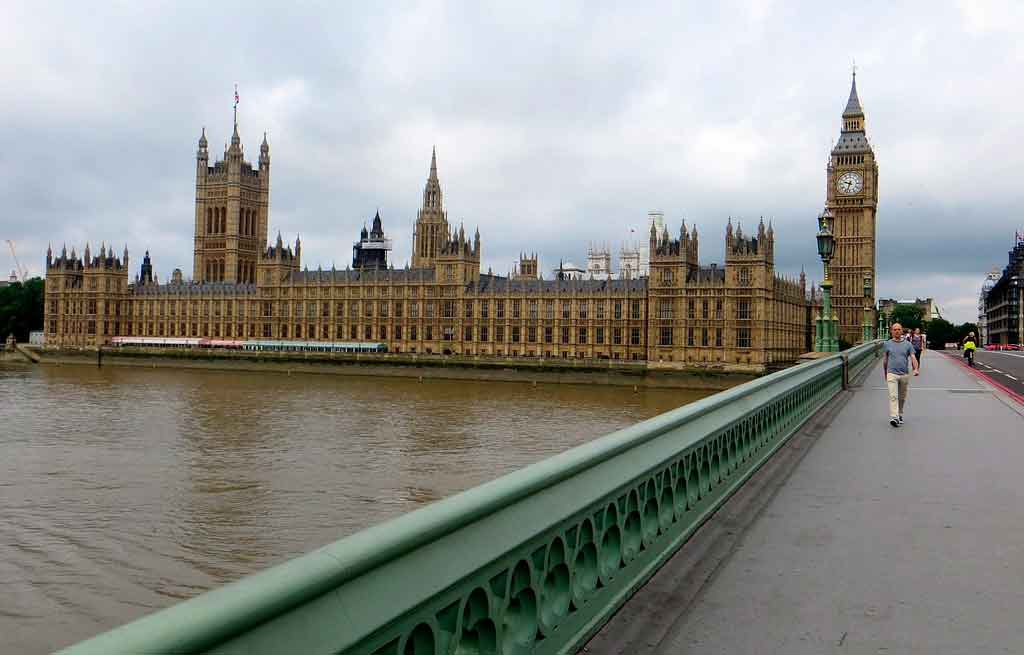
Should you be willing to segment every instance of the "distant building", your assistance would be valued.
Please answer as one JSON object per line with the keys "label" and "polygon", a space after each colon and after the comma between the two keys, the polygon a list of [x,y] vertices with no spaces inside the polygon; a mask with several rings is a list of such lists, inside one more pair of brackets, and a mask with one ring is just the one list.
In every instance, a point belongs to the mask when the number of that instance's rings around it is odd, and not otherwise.
{"label": "distant building", "polygon": [[919,308],[922,313],[922,320],[926,322],[929,321],[942,318],[940,309],[932,298],[915,298],[913,299],[879,299],[879,310],[888,316],[891,315],[897,305],[913,305]]}
{"label": "distant building", "polygon": [[978,325],[980,344],[989,344],[988,332],[986,302],[988,293],[994,286],[1000,277],[1000,270],[995,266],[986,276],[985,280],[983,281],[979,295],[978,308]]}
{"label": "distant building", "polygon": [[536,253],[529,254],[521,253],[519,260],[513,271],[513,279],[520,280],[535,280],[540,278],[539,267],[539,259]]}
{"label": "distant building", "polygon": [[570,261],[571,262],[560,262],[559,267],[553,270],[555,280],[581,280],[587,277],[586,271]]}
{"label": "distant building", "polygon": [[641,277],[641,253],[639,248],[627,245],[623,245],[620,253],[618,279],[635,279]]}
{"label": "distant building", "polygon": [[[648,234],[653,227],[656,234],[661,235],[665,228],[664,212],[653,210],[648,212],[647,219],[645,227],[646,231],[640,234]],[[635,276],[645,276],[649,275],[651,254],[649,244],[641,242],[639,249],[640,259]]]}
{"label": "distant building", "polygon": [[601,246],[592,244],[588,250],[587,274],[597,279],[610,277],[612,273],[611,252],[607,246]]}
{"label": "distant building", "polygon": [[384,269],[388,268],[387,256],[392,248],[390,240],[385,238],[379,211],[375,215],[372,225],[372,229],[368,232],[365,225],[361,231],[360,240],[353,245],[353,256],[352,269]]}
{"label": "distant building", "polygon": [[1014,248],[1008,252],[1008,263],[999,278],[987,293],[985,307],[988,336],[988,343],[999,344],[1024,344],[1024,233],[1016,233]]}

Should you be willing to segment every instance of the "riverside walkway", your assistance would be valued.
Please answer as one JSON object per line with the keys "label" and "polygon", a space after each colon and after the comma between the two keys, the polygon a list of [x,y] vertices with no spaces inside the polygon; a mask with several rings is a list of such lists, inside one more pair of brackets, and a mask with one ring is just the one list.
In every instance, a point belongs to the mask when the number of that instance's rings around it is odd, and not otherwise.
{"label": "riverside walkway", "polygon": [[887,401],[880,361],[815,416],[626,604],[582,650],[586,653],[787,653],[1024,653],[1024,626],[1019,617],[1024,598],[1024,407],[968,371],[956,358],[929,351],[924,358],[921,377],[912,379],[904,426],[896,430],[887,424]]}

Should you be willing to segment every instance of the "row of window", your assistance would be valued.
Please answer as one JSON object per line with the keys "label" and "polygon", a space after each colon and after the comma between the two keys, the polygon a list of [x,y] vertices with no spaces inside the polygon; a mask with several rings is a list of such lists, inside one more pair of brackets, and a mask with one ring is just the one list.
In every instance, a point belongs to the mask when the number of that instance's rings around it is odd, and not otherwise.
{"label": "row of window", "polygon": [[[676,282],[675,269],[671,268],[660,268],[660,272],[658,278],[662,286],[671,286]],[[744,266],[739,268],[738,275],[738,284],[741,286],[750,286],[752,280],[751,275],[751,271],[749,267]]]}
{"label": "row of window", "polygon": [[[490,342],[492,335],[494,342],[590,345],[589,328],[562,329],[512,326],[507,332],[503,326],[495,326],[492,332],[488,326],[464,326],[462,340],[466,342]],[[356,325],[335,327],[296,324],[280,326],[276,336],[270,323],[263,323],[262,337],[299,338],[388,340],[389,326]],[[135,328],[144,334],[139,336],[197,337],[208,335],[214,337],[255,337],[257,325],[225,325],[221,335],[221,324],[202,324],[203,330],[201,335],[199,323],[169,323],[157,323],[127,323],[129,334]],[[686,329],[686,346],[723,347],[723,329],[696,328]],[[609,344],[637,346],[643,345],[641,328],[611,328]],[[90,320],[71,324],[71,331],[79,334],[83,326],[87,334],[96,334],[98,325],[103,335],[120,333],[120,323]],[[416,341],[420,339],[431,341],[435,339],[434,326],[426,325],[421,329],[417,326],[409,326],[407,334],[409,340]],[[736,329],[736,347],[742,349],[751,348],[751,327],[741,327]],[[660,328],[658,346],[675,346],[673,328]],[[456,341],[457,328],[444,325],[436,334],[441,341]],[[593,345],[606,345],[606,330],[602,326],[593,330]],[[390,330],[391,338],[397,341],[403,340],[403,326],[393,326]],[[56,334],[57,322],[51,319],[48,323],[49,333]]]}
{"label": "row of window", "polygon": [[[290,302],[275,303],[267,301],[262,303],[263,317],[282,316],[301,316],[316,317],[318,313],[324,318],[330,318],[331,306],[329,302]],[[375,314],[380,318],[388,318],[393,312],[394,318],[402,318],[406,305],[403,301],[377,303],[352,301],[347,304],[349,318],[360,317],[372,318]],[[176,315],[178,308],[174,302],[167,304],[162,302],[155,305],[150,303],[136,304],[135,316]],[[205,303],[194,301],[180,309],[185,316],[185,309],[191,310],[191,316],[221,316],[222,304],[215,303],[210,307]],[[710,301],[705,299],[700,302],[702,319],[723,319],[723,301],[719,299],[715,301],[712,315]],[[752,319],[750,299],[742,298],[736,301],[735,316],[739,321]],[[670,300],[659,300],[658,319],[674,319],[674,303]],[[441,301],[440,306],[440,317],[449,319],[457,317],[457,304],[453,301]],[[72,301],[64,304],[64,313],[80,313],[82,301]],[[422,306],[424,318],[435,318],[435,302],[424,302]],[[420,303],[412,300],[408,304],[409,318],[420,318]],[[687,303],[687,319],[697,319],[697,302],[691,298]],[[465,301],[464,318],[474,318],[475,301]],[[518,301],[512,301],[511,319],[523,318]],[[97,300],[89,299],[86,303],[86,313],[93,316],[97,310]],[[531,301],[526,316],[531,319],[538,319],[536,301]],[[108,302],[105,306],[106,313],[120,314],[119,303]],[[338,301],[335,305],[336,315],[340,318],[346,315],[346,304]],[[505,304],[499,300],[495,318],[506,319]],[[586,321],[590,315],[585,305],[580,305],[576,317]],[[480,303],[480,318],[489,319],[488,304]],[[564,303],[560,317],[566,320],[571,319],[568,303]],[[223,304],[224,316],[231,317],[233,313],[233,303]],[[640,307],[634,304],[631,319],[638,320],[641,315]],[[622,319],[621,303],[618,303],[612,315],[615,319]],[[554,319],[553,307],[546,307],[543,318]],[[50,300],[50,313],[56,313],[57,302]],[[594,318],[601,320],[605,318],[603,311],[597,311]],[[239,309],[239,316],[245,316],[243,307]]]}
{"label": "row of window", "polygon": [[[722,319],[724,315],[724,303],[722,299],[715,299],[713,309],[713,315],[711,311],[711,303],[709,299],[704,299],[699,302],[701,309],[700,319]],[[751,298],[741,298],[736,301],[735,312],[735,317],[740,320],[748,320],[752,318],[751,309]],[[669,299],[659,300],[657,315],[659,319],[673,319],[675,303]],[[686,305],[686,318],[691,319],[697,319],[697,299],[688,299]]]}
{"label": "row of window", "polygon": [[[227,234],[226,216],[227,212],[226,206],[207,208],[205,235]],[[239,218],[238,233],[243,236],[256,236],[258,215],[255,209],[243,208],[239,210]]]}
{"label": "row of window", "polygon": [[[695,328],[691,327],[686,329],[686,345],[691,347],[699,345],[705,347],[713,346],[718,347],[723,347],[723,328],[714,328],[713,334],[709,328],[701,328],[698,334]],[[751,327],[738,327],[736,333],[736,348],[746,349],[751,347]],[[669,327],[661,327],[659,337],[659,346],[674,346],[674,330]]]}

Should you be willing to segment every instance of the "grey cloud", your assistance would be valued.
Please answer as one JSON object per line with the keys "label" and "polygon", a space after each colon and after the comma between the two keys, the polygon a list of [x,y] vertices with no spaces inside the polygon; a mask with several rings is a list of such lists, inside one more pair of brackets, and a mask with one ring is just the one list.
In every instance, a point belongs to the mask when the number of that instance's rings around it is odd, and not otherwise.
{"label": "grey cloud", "polygon": [[[723,229],[729,214],[752,225],[763,215],[776,221],[778,270],[818,278],[813,221],[824,200],[824,166],[846,100],[849,61],[858,58],[861,96],[881,168],[878,265],[880,295],[934,295],[965,320],[973,316],[967,302],[990,267],[1003,264],[1017,218],[1012,207],[1023,156],[1013,145],[1020,130],[1016,34],[1022,26],[1019,11],[1008,8],[932,5],[927,13],[889,3],[868,3],[852,16],[818,3],[665,3],[631,7],[589,3],[391,4],[362,7],[329,4],[277,7],[246,3],[107,6],[16,4],[5,7],[0,36],[8,47],[0,72],[5,101],[0,129],[0,233],[17,241],[22,260],[39,273],[46,243],[127,242],[136,263],[148,247],[161,277],[191,264],[195,143],[205,125],[215,153],[230,134],[232,85],[239,82],[242,141],[252,159],[264,130],[269,130],[273,161],[271,226],[292,239],[301,232],[309,265],[346,264],[359,227],[380,206],[400,264],[408,259],[411,228],[429,164],[430,147],[437,144],[449,217],[483,233],[485,265],[504,272],[520,250],[538,250],[548,270],[562,257],[581,262],[590,240],[619,245],[652,209],[662,209],[674,227],[682,217],[700,226],[703,260],[721,262]],[[4,251],[0,266],[12,268]]]}

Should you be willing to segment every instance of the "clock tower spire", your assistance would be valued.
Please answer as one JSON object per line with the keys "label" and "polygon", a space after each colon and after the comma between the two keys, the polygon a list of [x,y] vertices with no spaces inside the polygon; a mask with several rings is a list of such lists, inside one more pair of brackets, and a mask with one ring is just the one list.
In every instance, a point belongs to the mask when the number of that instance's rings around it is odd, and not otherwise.
{"label": "clock tower spire", "polygon": [[841,117],[841,129],[839,138],[832,150],[827,170],[826,206],[835,217],[834,230],[836,242],[831,271],[834,282],[833,303],[839,322],[841,338],[852,344],[861,340],[865,302],[875,303],[875,293],[873,288],[869,290],[869,297],[865,298],[864,285],[866,276],[876,281],[876,215],[878,196],[878,168],[873,149],[866,135],[865,116],[858,94],[856,72],[854,68],[848,100]]}

